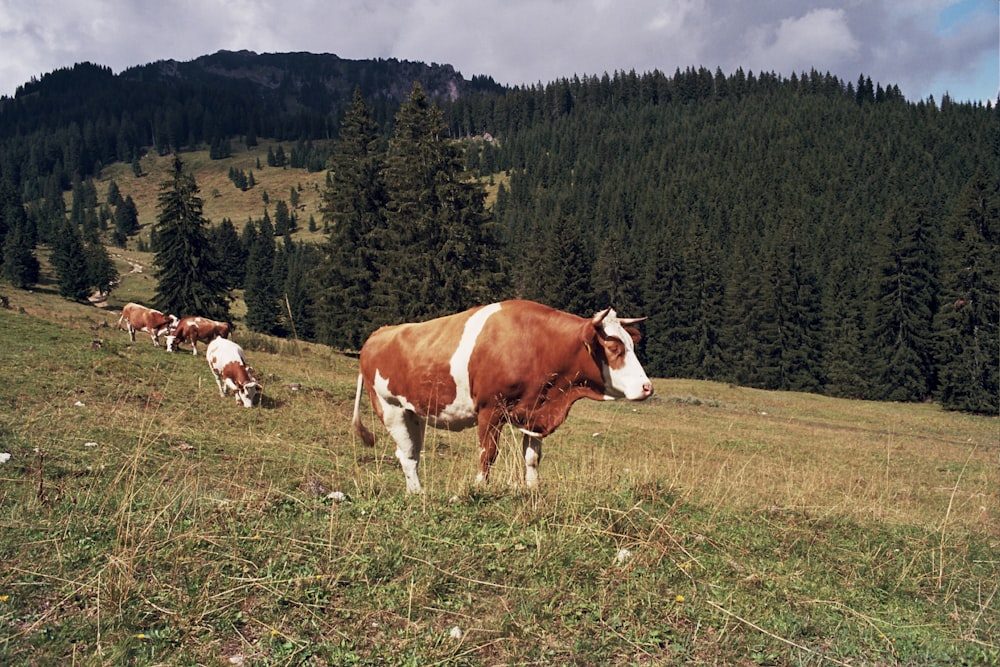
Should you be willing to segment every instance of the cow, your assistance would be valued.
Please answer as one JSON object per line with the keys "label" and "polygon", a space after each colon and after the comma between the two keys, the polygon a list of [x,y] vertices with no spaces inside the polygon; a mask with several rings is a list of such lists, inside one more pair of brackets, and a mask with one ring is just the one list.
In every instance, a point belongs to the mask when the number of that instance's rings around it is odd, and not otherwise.
{"label": "cow", "polygon": [[166,350],[171,353],[179,348],[179,342],[185,342],[191,345],[193,355],[197,355],[197,342],[201,341],[206,343],[211,342],[215,337],[229,338],[231,330],[230,324],[198,316],[188,316],[180,319],[172,333],[166,337]]}
{"label": "cow", "polygon": [[587,319],[530,301],[514,299],[423,322],[382,327],[372,334],[361,349],[352,427],[367,446],[374,446],[374,434],[362,424],[360,416],[361,393],[366,390],[375,412],[394,441],[409,493],[422,492],[417,472],[426,425],[455,431],[478,425],[479,461],[478,483],[485,483],[496,458],[499,432],[506,422],[521,432],[526,487],[537,487],[543,439],[564,422],[573,403],[582,397],[602,401],[623,398],[638,402],[654,394],[652,385],[634,352],[640,333],[630,325],[646,318],[621,319],[610,307]]}
{"label": "cow", "polygon": [[166,315],[158,310],[152,309],[137,303],[130,302],[123,307],[122,312],[117,324],[118,330],[125,329],[129,332],[130,341],[135,342],[135,331],[144,331],[150,335],[155,346],[160,347],[159,336],[169,336],[178,322],[178,318],[174,315]]}
{"label": "cow", "polygon": [[228,391],[232,391],[236,398],[237,402],[247,408],[252,407],[260,386],[251,367],[247,366],[244,351],[238,344],[226,338],[217,337],[210,342],[206,351],[206,358],[217,383],[221,396],[225,397]]}

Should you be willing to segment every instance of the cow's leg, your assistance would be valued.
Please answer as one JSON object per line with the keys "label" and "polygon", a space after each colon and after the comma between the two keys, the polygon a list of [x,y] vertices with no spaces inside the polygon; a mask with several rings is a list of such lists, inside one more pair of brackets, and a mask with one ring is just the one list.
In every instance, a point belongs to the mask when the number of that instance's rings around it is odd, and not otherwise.
{"label": "cow's leg", "polygon": [[422,490],[417,471],[422,450],[425,424],[415,413],[399,407],[383,407],[383,421],[387,430],[397,446],[395,453],[403,471],[406,481],[407,493],[420,493]]}
{"label": "cow's leg", "polygon": [[192,340],[191,339],[192,353],[192,354],[196,356],[197,354],[197,338],[196,338]]}
{"label": "cow's leg", "polygon": [[126,325],[127,330],[130,337],[130,341],[133,342],[135,341],[135,327],[130,323],[132,322],[127,322]]}
{"label": "cow's leg", "polygon": [[222,375],[213,369],[213,374],[220,392],[220,396],[225,397],[226,395],[226,390],[225,385],[222,379]]}
{"label": "cow's leg", "polygon": [[499,433],[503,422],[497,419],[492,411],[483,409],[478,414],[478,429],[480,458],[479,471],[476,479],[476,483],[485,483],[488,479],[491,467],[497,457]]}
{"label": "cow's leg", "polygon": [[542,438],[537,436],[525,433],[522,437],[522,446],[525,463],[525,483],[528,488],[534,488],[538,486],[538,468],[542,455]]}

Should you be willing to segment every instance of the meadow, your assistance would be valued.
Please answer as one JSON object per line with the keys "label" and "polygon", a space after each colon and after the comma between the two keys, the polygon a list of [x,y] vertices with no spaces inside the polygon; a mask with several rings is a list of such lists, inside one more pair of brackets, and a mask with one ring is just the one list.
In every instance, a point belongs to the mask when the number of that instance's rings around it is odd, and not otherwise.
{"label": "meadow", "polygon": [[519,441],[508,432],[490,484],[477,487],[475,432],[431,432],[420,468],[426,493],[410,498],[385,431],[364,411],[379,443],[368,449],[349,431],[357,359],[322,346],[256,335],[239,328],[234,335],[265,382],[261,406],[247,410],[220,396],[203,357],[159,350],[141,333],[134,343],[114,327],[122,301],[150,295],[149,274],[128,274],[106,310],[65,302],[44,288],[29,293],[3,289],[9,307],[0,310],[0,454],[0,576],[0,665],[1000,665],[1000,421],[944,411],[935,405],[861,402],[679,379],[653,379],[657,395],[642,404],[578,402],[565,425],[546,441],[538,491],[523,489]]}

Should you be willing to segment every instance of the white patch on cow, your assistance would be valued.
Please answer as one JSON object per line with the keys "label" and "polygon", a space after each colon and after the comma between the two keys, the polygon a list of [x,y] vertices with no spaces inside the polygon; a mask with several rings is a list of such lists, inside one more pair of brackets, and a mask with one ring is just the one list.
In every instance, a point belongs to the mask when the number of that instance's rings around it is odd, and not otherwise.
{"label": "white patch on cow", "polygon": [[466,428],[476,423],[476,409],[472,398],[469,366],[476,342],[490,316],[501,310],[501,304],[495,303],[478,310],[466,321],[458,347],[450,359],[450,373],[456,388],[456,398],[434,418],[440,425],[458,429]]}
{"label": "white patch on cow", "polygon": [[620,368],[615,369],[602,363],[602,374],[604,378],[606,391],[605,400],[612,400],[623,397],[629,400],[641,400],[650,396],[652,392],[652,384],[637,358],[632,337],[620,322],[614,310],[610,310],[601,323],[601,327],[605,335],[616,338],[621,341],[625,348],[624,362]]}

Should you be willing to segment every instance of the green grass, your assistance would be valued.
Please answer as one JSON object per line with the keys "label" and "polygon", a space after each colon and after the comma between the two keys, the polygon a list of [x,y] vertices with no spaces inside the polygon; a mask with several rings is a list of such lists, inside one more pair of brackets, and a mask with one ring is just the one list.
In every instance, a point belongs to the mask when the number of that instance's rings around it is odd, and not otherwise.
{"label": "green grass", "polygon": [[[13,308],[0,311],[0,451],[12,454],[0,472],[0,664],[153,665],[426,665],[539,664],[621,665],[993,665],[1000,664],[998,422],[919,405],[869,403],[681,380],[654,380],[658,396],[641,404],[579,402],[561,430],[546,440],[541,489],[530,493],[520,486],[519,446],[508,433],[490,486],[477,488],[475,431],[430,434],[420,471],[427,493],[410,498],[383,429],[375,449],[364,448],[349,432],[357,361],[319,346],[236,334],[266,382],[262,407],[247,411],[219,394],[202,356],[167,354],[139,335],[135,344],[113,326],[118,314],[63,302],[50,294],[6,291]],[[327,499],[332,490],[347,494],[343,503]]]}

